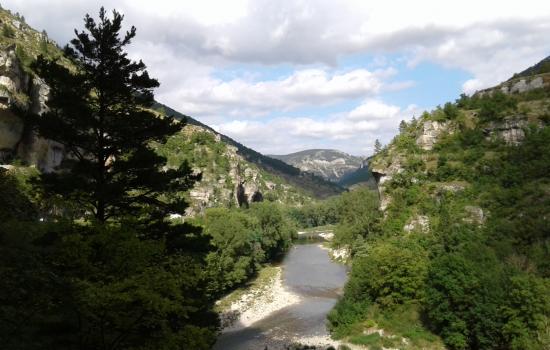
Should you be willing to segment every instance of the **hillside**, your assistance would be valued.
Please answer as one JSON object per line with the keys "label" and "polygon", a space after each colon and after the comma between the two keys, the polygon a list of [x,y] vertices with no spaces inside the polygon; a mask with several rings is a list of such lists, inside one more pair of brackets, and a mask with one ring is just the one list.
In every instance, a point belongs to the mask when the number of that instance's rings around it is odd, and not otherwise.
{"label": "hillside", "polygon": [[[168,142],[186,145],[179,149],[173,149],[174,154],[165,152],[169,145],[161,149],[172,163],[177,159],[190,161],[195,171],[203,174],[202,179],[189,194],[192,204],[192,212],[202,211],[204,208],[218,205],[231,206],[247,205],[251,202],[265,199],[292,204],[299,204],[311,197],[322,198],[340,193],[343,189],[320,178],[307,174],[280,161],[266,157],[223,135],[217,133],[210,128],[165,106],[158,104],[156,108],[180,119],[186,118],[190,125]],[[5,10],[0,10],[1,29],[0,38],[0,163],[8,165],[14,162],[24,165],[34,165],[43,171],[51,171],[61,164],[66,155],[62,145],[35,136],[28,128],[15,110],[41,114],[44,110],[49,88],[28,68],[33,58],[40,54],[51,58],[58,57],[63,65],[70,65],[69,61],[62,57],[61,51],[45,32],[40,33],[27,25],[22,17],[18,17]],[[202,153],[201,157],[192,154]],[[187,150],[183,155],[181,149]]]}
{"label": "hillside", "polygon": [[359,157],[353,156],[337,150],[323,149],[311,149],[284,155],[270,155],[270,157],[277,159],[296,167],[305,172],[312,173],[327,180],[337,183],[345,176],[355,171],[361,167],[364,161]]}
{"label": "hillside", "polygon": [[[381,215],[377,226],[369,231],[367,237],[359,236],[347,241],[354,255],[352,273],[343,298],[330,316],[333,334],[380,346],[393,343],[390,338],[416,334],[410,348],[441,348],[438,335],[449,349],[548,349],[550,345],[550,279],[549,250],[550,244],[550,80],[537,69],[543,62],[506,82],[468,97],[464,94],[454,103],[448,103],[411,121],[387,146],[372,158],[370,166],[378,185]],[[382,327],[382,336],[368,336],[366,332]]]}
{"label": "hillside", "polygon": [[168,159],[168,167],[177,168],[185,161],[192,166],[194,172],[202,174],[200,180],[189,193],[187,197],[191,205],[187,212],[188,215],[203,213],[205,208],[216,207],[232,207],[247,206],[253,202],[267,200],[292,205],[300,205],[310,201],[310,197],[302,190],[289,184],[281,178],[248,161],[240,155],[237,148],[223,141],[220,135],[206,128],[188,123],[179,133],[169,138],[165,144],[156,146],[159,153]]}
{"label": "hillside", "polygon": [[236,148],[237,153],[247,161],[254,164],[272,175],[280,177],[290,184],[301,189],[313,197],[322,198],[326,198],[343,192],[343,188],[314,174],[302,171],[296,167],[278,159],[276,159],[272,156],[266,156],[252,149],[247,147],[225,135],[219,133],[213,129],[191,117],[183,114],[161,103],[157,103],[155,109],[165,114],[173,116],[177,119],[186,120],[189,124],[194,125],[209,131],[218,136],[222,141],[228,145]]}

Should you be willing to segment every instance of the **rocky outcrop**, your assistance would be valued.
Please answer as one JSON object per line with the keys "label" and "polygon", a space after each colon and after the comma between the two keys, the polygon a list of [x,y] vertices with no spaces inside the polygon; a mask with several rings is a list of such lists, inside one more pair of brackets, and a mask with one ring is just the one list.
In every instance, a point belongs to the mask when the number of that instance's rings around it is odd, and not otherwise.
{"label": "rocky outcrop", "polygon": [[403,228],[404,231],[408,233],[413,232],[417,232],[428,233],[430,230],[430,226],[429,219],[427,216],[423,215],[416,215],[408,221],[408,222]]}
{"label": "rocky outcrop", "polygon": [[11,45],[0,52],[0,103],[3,108],[8,108],[13,104],[22,109],[28,109],[28,103],[25,99],[25,94],[29,92],[29,87],[30,77],[23,70],[15,52],[15,45]]}
{"label": "rocky outcrop", "polygon": [[263,200],[263,196],[260,188],[260,184],[258,180],[259,172],[249,167],[246,167],[243,172],[236,172],[236,179],[237,187],[235,192],[236,194],[236,204],[239,206],[247,206],[251,203],[255,202],[259,202]]}
{"label": "rocky outcrop", "polygon": [[546,73],[528,77],[515,78],[494,87],[476,92],[477,95],[482,96],[487,94],[491,94],[495,91],[500,91],[506,94],[522,93],[537,89],[543,88],[550,85],[550,74]]}
{"label": "rocky outcrop", "polygon": [[391,199],[387,194],[386,188],[385,184],[395,175],[402,172],[404,170],[402,157],[400,155],[396,155],[389,158],[389,163],[384,163],[381,161],[375,162],[371,162],[369,165],[376,182],[379,194],[380,206],[380,210],[384,211],[387,207],[391,201]]}
{"label": "rocky outcrop", "polygon": [[485,220],[486,220],[486,216],[482,208],[481,207],[468,205],[464,207],[464,210],[466,214],[466,217],[462,220],[465,222],[473,224],[480,225],[484,224]]}
{"label": "rocky outcrop", "polygon": [[27,164],[36,166],[44,172],[49,172],[59,165],[65,156],[64,147],[59,143],[41,138],[28,130],[23,120],[12,111],[12,108],[40,115],[47,110],[46,102],[50,90],[43,80],[31,76],[23,70],[15,52],[15,48],[13,44],[0,52],[0,162],[10,161],[13,157],[17,157]]}
{"label": "rocky outcrop", "polygon": [[452,132],[450,122],[444,122],[432,121],[428,120],[423,122],[422,126],[422,130],[420,136],[416,140],[417,145],[424,150],[432,150],[439,137],[443,134],[447,132]]}
{"label": "rocky outcrop", "polygon": [[502,139],[509,145],[517,145],[521,143],[525,136],[525,132],[524,129],[528,126],[528,122],[526,117],[522,116],[515,116],[509,117],[501,121],[494,121],[490,123],[483,130],[486,138],[490,139],[496,137]]}
{"label": "rocky outcrop", "polygon": [[[202,212],[209,207],[222,206],[247,206],[254,202],[258,202],[263,201],[265,192],[275,191],[280,186],[272,182],[264,181],[259,170],[244,160],[244,158],[238,154],[236,147],[224,144],[222,157],[228,162],[228,171],[224,171],[219,168],[217,164],[211,164],[205,168],[195,168],[194,171],[202,174],[202,178],[189,193],[191,200],[191,205],[186,212],[186,216],[192,216]],[[208,130],[195,125],[187,125],[184,129],[183,134],[185,138],[190,138],[193,133],[206,133],[213,136],[216,143],[223,144],[219,136]],[[214,150],[208,148],[208,146],[197,145],[195,151],[211,155]],[[216,163],[213,159],[211,163]]]}
{"label": "rocky outcrop", "polygon": [[501,88],[502,91],[506,93],[521,93],[540,88],[544,87],[544,81],[542,77],[537,77],[533,79],[521,79],[517,81],[510,85],[506,86],[506,85]]}

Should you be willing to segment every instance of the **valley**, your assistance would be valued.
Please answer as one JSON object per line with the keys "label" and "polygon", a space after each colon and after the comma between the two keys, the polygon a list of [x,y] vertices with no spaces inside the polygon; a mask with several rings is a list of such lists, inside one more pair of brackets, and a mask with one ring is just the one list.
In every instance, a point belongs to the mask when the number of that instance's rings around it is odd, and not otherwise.
{"label": "valley", "polygon": [[[327,77],[312,65],[293,78],[278,78],[268,83],[249,83],[259,75],[225,81],[219,70],[207,82],[219,81],[221,88],[180,95],[183,105],[200,114],[195,118],[158,101],[154,93],[159,86],[135,51],[127,51],[139,37],[134,27],[128,27],[123,12],[101,10],[87,17],[66,48],[61,48],[46,32],[33,29],[21,14],[0,8],[0,343],[6,350],[157,350],[394,350],[547,350],[550,340],[550,55],[495,85],[459,95],[419,114],[416,104],[406,108],[383,105],[376,94],[405,88],[408,82],[381,83],[398,72],[393,68],[359,72],[363,83],[356,85],[357,77]],[[369,156],[354,156],[331,148],[356,142],[362,153],[373,135],[391,133],[392,137],[384,146],[377,140]],[[194,53],[218,64],[213,52],[235,53],[229,39],[210,43]],[[280,97],[250,102],[228,91],[251,84],[250,96],[268,89]],[[240,135],[270,149],[282,139],[276,155],[265,155],[227,135]],[[277,116],[260,108],[283,105],[285,132],[277,135]],[[298,112],[314,113],[328,107],[328,127]],[[351,86],[350,100],[343,101],[340,93],[329,103],[330,90]],[[253,119],[267,118],[275,140],[262,140],[264,123]],[[287,154],[294,136],[302,138],[305,150]],[[331,110],[365,98],[359,106],[346,113]],[[310,92],[316,84],[326,84],[320,103]],[[240,74],[241,65],[225,63],[228,75]],[[198,108],[205,91],[213,113]],[[282,75],[287,66],[263,74]],[[239,105],[221,117],[217,111]],[[286,30],[284,25],[271,35],[278,37]],[[354,139],[357,129],[363,133],[360,142]],[[223,121],[229,115],[242,120]],[[202,120],[216,121],[212,128]],[[311,78],[314,84],[298,85]]]}

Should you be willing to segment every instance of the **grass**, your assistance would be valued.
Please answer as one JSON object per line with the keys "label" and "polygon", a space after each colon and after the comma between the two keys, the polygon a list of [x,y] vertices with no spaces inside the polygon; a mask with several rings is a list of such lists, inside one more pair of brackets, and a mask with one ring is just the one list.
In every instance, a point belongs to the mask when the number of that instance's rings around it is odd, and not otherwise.
{"label": "grass", "polygon": [[267,265],[258,272],[256,277],[240,287],[231,292],[216,303],[215,311],[220,312],[228,310],[234,302],[238,301],[245,294],[252,292],[256,294],[266,292],[272,283],[273,279],[276,277],[280,270],[280,267],[272,265]]}

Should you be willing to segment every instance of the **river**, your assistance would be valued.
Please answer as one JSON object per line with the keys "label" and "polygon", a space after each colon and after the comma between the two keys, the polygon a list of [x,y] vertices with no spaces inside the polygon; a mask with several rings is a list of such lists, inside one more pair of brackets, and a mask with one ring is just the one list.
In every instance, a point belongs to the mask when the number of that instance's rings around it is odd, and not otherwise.
{"label": "river", "polygon": [[323,337],[327,335],[326,324],[326,316],[332,308],[340,295],[347,278],[347,270],[345,266],[331,261],[327,250],[322,248],[319,243],[294,245],[282,261],[284,286],[301,297],[300,302],[282,309],[255,323],[251,326],[240,330],[222,334],[215,345],[214,350],[264,350],[267,344],[269,350],[281,348],[293,339],[317,337]]}

